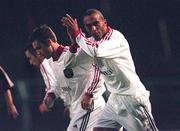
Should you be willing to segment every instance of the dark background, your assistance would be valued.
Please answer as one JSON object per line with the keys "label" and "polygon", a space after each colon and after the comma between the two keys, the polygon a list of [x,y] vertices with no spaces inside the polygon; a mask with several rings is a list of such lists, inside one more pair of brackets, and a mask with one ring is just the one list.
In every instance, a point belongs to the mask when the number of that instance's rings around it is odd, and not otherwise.
{"label": "dark background", "polygon": [[180,0],[98,0],[18,0],[1,0],[0,7],[0,64],[4,67],[15,84],[15,87],[12,91],[17,108],[20,113],[20,117],[15,121],[8,116],[4,98],[1,95],[0,102],[0,131],[65,131],[68,124],[68,119],[67,115],[63,114],[63,105],[60,100],[56,102],[55,106],[51,112],[43,115],[38,112],[38,107],[42,100],[44,95],[44,88],[45,86],[39,71],[29,65],[25,58],[23,49],[27,43],[28,37],[35,27],[43,24],[47,24],[54,30],[57,35],[59,43],[65,43],[63,44],[69,43],[65,30],[61,25],[60,19],[67,13],[78,19],[79,24],[83,29],[82,20],[82,16],[85,10],[91,8],[96,8],[101,10],[107,19],[110,26],[122,32],[128,40],[134,60],[136,66],[136,70],[147,89],[151,91],[151,98],[153,115],[160,130],[165,131],[180,131],[180,117],[179,113],[180,109],[180,51]]}

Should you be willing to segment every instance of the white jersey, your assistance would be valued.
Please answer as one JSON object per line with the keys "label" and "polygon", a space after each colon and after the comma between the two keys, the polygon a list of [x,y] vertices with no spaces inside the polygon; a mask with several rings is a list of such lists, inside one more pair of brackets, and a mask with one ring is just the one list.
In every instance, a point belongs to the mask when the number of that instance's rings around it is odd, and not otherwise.
{"label": "white jersey", "polygon": [[149,96],[149,92],[147,91],[146,90],[144,86],[141,82],[135,71],[134,63],[133,62],[128,43],[124,36],[118,31],[110,28],[107,29],[109,29],[107,33],[104,37],[104,38],[99,41],[97,41],[92,37],[88,38],[88,39],[81,33],[77,34],[76,41],[81,48],[89,55],[95,59],[96,63],[99,67],[102,74],[103,74],[106,85],[110,92],[125,95],[139,95],[137,96],[144,94],[148,96]]}
{"label": "white jersey", "polygon": [[63,101],[65,106],[70,106],[72,98],[71,93],[71,88],[69,87],[69,83],[67,78],[64,76],[64,72],[63,71],[65,67],[64,66],[64,62],[63,60],[67,50],[69,49],[67,47],[59,46],[59,47],[56,53],[58,55],[54,56],[57,58],[52,58],[48,59],[50,65],[53,71],[55,78],[54,86],[49,90],[48,89],[48,93],[52,92],[54,93],[56,97],[60,97]]}
{"label": "white jersey", "polygon": [[108,28],[108,32],[106,34],[101,40],[97,41],[92,37],[88,38],[88,39],[81,33],[76,32],[76,41],[81,48],[90,56],[94,58],[95,62],[99,67],[102,74],[108,89],[111,93],[109,97],[106,105],[103,111],[98,119],[95,127],[102,127],[109,128],[118,129],[122,126],[129,131],[140,131],[151,130],[158,131],[153,119],[151,112],[151,106],[149,100],[149,91],[146,90],[135,71],[135,67],[133,62],[128,43],[124,36],[118,31],[110,28]]}
{"label": "white jersey", "polygon": [[45,85],[46,85],[46,90],[45,88],[46,94],[44,98],[44,100],[47,96],[48,92],[52,92],[52,90],[56,85],[56,79],[54,75],[54,73],[51,66],[50,65],[50,61],[48,59],[44,59],[42,63],[40,65],[40,71],[43,77]]}
{"label": "white jersey", "polygon": [[[55,60],[52,59],[54,58],[50,58],[48,61],[53,71],[55,78],[55,82],[51,82],[53,83],[53,85],[48,92],[52,92],[55,93],[56,97],[61,97],[59,98],[63,99],[65,106],[69,106],[72,107],[72,105],[81,104],[77,102],[77,100],[79,101],[82,95],[86,92],[90,93],[88,94],[93,94],[95,99],[98,96],[102,96],[105,90],[103,83],[104,82],[100,76],[100,74],[97,68],[97,67],[92,65],[93,62],[92,57],[90,60],[88,65],[88,63],[84,64],[81,63],[80,66],[78,66],[72,67],[73,74],[74,74],[72,78],[66,78],[64,75],[64,71],[65,67],[64,63],[64,59],[69,59],[73,54],[68,51],[68,47],[66,47],[60,46],[57,52],[58,52],[59,55],[56,57],[59,57]],[[83,57],[77,57],[78,59],[80,58],[81,59]],[[98,89],[102,88],[101,89],[101,90]]]}
{"label": "white jersey", "polygon": [[[72,69],[73,71],[74,76],[71,78],[69,78],[70,84],[70,86],[72,90],[72,96],[74,96],[72,100],[72,104],[71,110],[74,110],[73,112],[76,113],[75,111],[77,104],[75,103],[81,103],[82,97],[85,93],[87,93],[93,96],[93,99],[97,99],[102,96],[102,95],[105,91],[104,80],[103,80],[98,67],[94,64],[94,62],[93,58],[87,55],[80,47],[76,53],[71,53],[71,51],[68,51],[64,58],[65,66],[68,69]],[[96,108],[103,105],[100,104],[102,103],[94,103],[94,108]]]}

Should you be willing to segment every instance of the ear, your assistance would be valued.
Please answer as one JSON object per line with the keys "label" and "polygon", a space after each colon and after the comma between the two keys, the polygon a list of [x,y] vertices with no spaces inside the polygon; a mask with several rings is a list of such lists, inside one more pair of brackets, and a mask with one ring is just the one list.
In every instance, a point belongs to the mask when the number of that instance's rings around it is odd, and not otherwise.
{"label": "ear", "polygon": [[108,23],[106,19],[104,19],[105,26],[106,25],[108,25]]}
{"label": "ear", "polygon": [[51,39],[48,39],[47,42],[48,47],[51,46],[51,41],[52,43]]}

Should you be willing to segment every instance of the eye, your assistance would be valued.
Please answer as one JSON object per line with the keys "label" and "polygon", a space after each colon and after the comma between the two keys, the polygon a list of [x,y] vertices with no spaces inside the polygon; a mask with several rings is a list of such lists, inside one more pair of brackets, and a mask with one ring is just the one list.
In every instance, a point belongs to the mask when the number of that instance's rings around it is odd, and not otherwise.
{"label": "eye", "polygon": [[92,26],[98,26],[100,22],[98,21],[94,21],[94,22],[87,24],[84,25],[88,28],[90,28]]}
{"label": "eye", "polygon": [[85,24],[86,27],[89,28],[93,25],[91,24]]}
{"label": "eye", "polygon": [[99,25],[99,21],[95,21],[91,24],[95,26]]}
{"label": "eye", "polygon": [[42,48],[39,46],[38,46],[34,49],[39,50]]}

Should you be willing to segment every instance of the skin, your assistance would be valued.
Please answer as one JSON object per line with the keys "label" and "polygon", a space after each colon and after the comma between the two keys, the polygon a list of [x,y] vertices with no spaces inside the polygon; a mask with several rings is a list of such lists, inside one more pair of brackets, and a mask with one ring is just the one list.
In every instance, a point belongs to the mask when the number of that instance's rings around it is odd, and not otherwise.
{"label": "skin", "polygon": [[49,39],[48,42],[48,44],[46,45],[39,42],[35,40],[32,44],[33,47],[36,51],[37,55],[42,54],[44,57],[45,55],[45,58],[49,59],[52,55],[54,51],[54,49],[51,43],[53,42]]}
{"label": "skin", "polygon": [[25,51],[25,55],[28,60],[30,64],[38,68],[39,68],[42,61],[41,59],[35,56],[27,50]]}
{"label": "skin", "polygon": [[85,16],[83,20],[84,26],[87,32],[91,34],[96,40],[99,40],[106,34],[107,30],[107,22],[103,17],[98,14],[94,14],[96,13],[89,15],[90,16]]}
{"label": "skin", "polygon": [[11,91],[8,89],[5,93],[4,95],[5,97],[8,109],[8,112],[10,116],[12,116],[13,119],[16,119],[17,118],[19,114],[13,102],[13,97],[12,99]]}
{"label": "skin", "polygon": [[[100,15],[95,13],[84,17],[83,21],[86,31],[92,35],[96,40],[100,40],[107,32],[108,30],[107,25],[107,21]],[[76,19],[74,19],[69,15],[67,14],[66,16],[61,19],[62,25],[66,28],[68,32],[71,36],[72,38],[74,34],[74,33],[78,31],[79,31],[79,27]]]}

